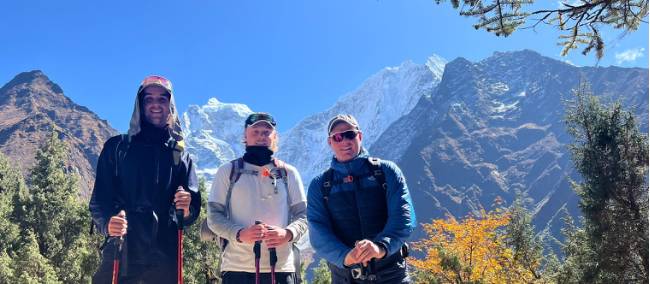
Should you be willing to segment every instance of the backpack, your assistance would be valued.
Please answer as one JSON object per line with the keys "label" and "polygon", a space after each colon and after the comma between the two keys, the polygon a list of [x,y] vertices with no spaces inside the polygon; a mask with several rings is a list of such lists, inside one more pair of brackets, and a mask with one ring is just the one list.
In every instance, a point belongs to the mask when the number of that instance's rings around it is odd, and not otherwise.
{"label": "backpack", "polygon": [[[337,185],[342,183],[346,183],[369,176],[373,176],[385,191],[387,190],[387,185],[385,179],[385,174],[381,168],[380,159],[373,157],[368,157],[367,160],[370,169],[370,173],[365,175],[355,176],[347,176],[342,180],[335,182],[333,179],[334,170],[330,168],[324,172],[323,176],[324,180],[321,187],[321,190],[323,197],[326,208],[328,206],[329,196],[333,185]],[[329,213],[329,207],[328,210]]]}
{"label": "backpack", "polygon": [[[324,180],[321,187],[321,191],[323,198],[325,207],[326,207],[328,214],[330,214],[329,207],[329,196],[333,185],[337,185],[343,183],[353,182],[354,180],[364,178],[369,176],[373,176],[381,186],[384,191],[384,197],[387,190],[387,184],[385,179],[385,175],[381,167],[380,160],[379,158],[372,157],[368,157],[367,160],[370,169],[370,173],[365,175],[355,176],[347,176],[342,180],[334,182],[333,177],[334,170],[330,168],[324,172],[323,176]],[[399,251],[400,255],[405,258],[409,256],[409,247],[407,243],[404,243]]]}
{"label": "backpack", "polygon": [[[255,175],[259,174],[257,171],[244,169],[244,162],[243,157],[230,161],[231,167],[229,178],[229,183],[226,196],[225,209],[226,217],[229,219],[232,191],[236,182],[238,181],[242,174],[250,174]],[[220,242],[222,250],[224,249],[227,244],[227,240],[219,236],[210,229],[207,224],[207,219],[204,219],[201,224],[200,235],[201,240],[206,241],[211,241]],[[275,167],[287,190],[288,190],[288,174],[283,162],[275,158],[273,161]],[[287,203],[290,207],[291,202],[290,195],[291,193],[287,192]]]}
{"label": "backpack", "polygon": [[[260,173],[256,171],[244,169],[244,161],[242,157],[231,161],[231,169],[229,177],[229,183],[226,196],[225,209],[226,217],[229,219],[232,191],[236,182],[238,181],[242,174],[251,174],[256,175]],[[228,240],[221,238],[208,227],[207,218],[202,221],[200,228],[200,239],[203,241],[212,241],[221,243],[220,244],[222,254],[228,244]],[[283,162],[275,158],[273,161],[275,168],[283,182],[287,191],[287,203],[289,207],[291,203],[291,198],[288,183],[288,174]],[[294,254],[294,263],[296,279],[296,283],[302,283],[301,272],[301,260],[300,251],[294,243],[292,245],[292,250]],[[219,255],[220,261],[223,254]],[[291,218],[290,213],[288,218]],[[291,219],[287,221],[290,223]]]}
{"label": "backpack", "polygon": [[[113,175],[116,179],[118,177],[120,165],[125,159],[131,144],[131,136],[127,134],[121,134],[120,139],[117,143],[115,147],[113,161],[115,166]],[[177,141],[171,137],[164,145],[172,149],[173,149],[173,160],[175,168],[181,166],[181,158],[184,151],[184,141]],[[94,234],[94,229],[96,225],[93,220],[91,220],[90,229],[90,235]],[[104,244],[99,248],[101,249],[106,244]]]}

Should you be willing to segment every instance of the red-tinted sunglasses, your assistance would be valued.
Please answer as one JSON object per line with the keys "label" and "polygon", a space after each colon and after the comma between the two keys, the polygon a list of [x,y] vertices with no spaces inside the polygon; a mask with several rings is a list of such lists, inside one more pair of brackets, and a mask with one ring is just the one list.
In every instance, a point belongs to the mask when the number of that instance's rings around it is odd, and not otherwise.
{"label": "red-tinted sunglasses", "polygon": [[336,142],[341,142],[345,139],[352,140],[356,138],[358,134],[359,131],[355,130],[347,130],[347,131],[335,133],[330,135],[330,138]]}

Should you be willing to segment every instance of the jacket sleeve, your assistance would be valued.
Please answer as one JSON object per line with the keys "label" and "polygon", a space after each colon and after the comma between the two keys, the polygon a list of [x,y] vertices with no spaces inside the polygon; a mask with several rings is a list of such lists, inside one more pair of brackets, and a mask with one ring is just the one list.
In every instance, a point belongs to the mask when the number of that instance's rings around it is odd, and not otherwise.
{"label": "jacket sleeve", "polygon": [[344,267],[344,258],[351,249],[341,242],[334,234],[328,210],[323,199],[321,188],[322,180],[322,176],[314,179],[309,186],[308,195],[307,218],[308,222],[310,242],[315,251],[328,261],[342,268]]}
{"label": "jacket sleeve", "polygon": [[297,242],[304,236],[307,231],[306,208],[307,204],[301,177],[296,169],[292,167],[287,167],[288,173],[289,198],[290,202],[289,207],[289,213],[291,217],[291,223],[287,225],[286,229],[290,231],[293,237],[292,242]]}
{"label": "jacket sleeve", "polygon": [[391,255],[399,251],[399,250],[416,226],[416,219],[410,194],[403,174],[397,165],[392,162],[387,161],[382,163],[383,170],[386,176],[387,190],[386,194],[388,218],[384,230],[379,233],[372,241],[385,247],[387,255]]}
{"label": "jacket sleeve", "polygon": [[208,198],[207,223],[209,228],[217,235],[230,241],[236,241],[236,233],[244,227],[233,222],[228,219],[225,206],[228,187],[230,182],[229,177],[231,165],[230,163],[226,163],[218,169],[212,184],[211,190]]}
{"label": "jacket sleeve", "polygon": [[185,161],[187,170],[186,177],[187,175],[186,181],[183,185],[185,189],[189,191],[191,195],[190,210],[190,216],[183,221],[184,226],[188,226],[193,224],[198,218],[200,214],[201,206],[201,195],[198,188],[198,184],[197,177],[195,171],[195,165],[187,152],[186,157]]}
{"label": "jacket sleeve", "polygon": [[116,168],[114,158],[116,148],[119,136],[110,139],[105,143],[98,159],[96,177],[89,205],[89,209],[94,223],[101,234],[108,237],[108,222],[112,216],[116,215],[121,208],[125,205],[119,202],[116,194],[117,186],[114,179]]}

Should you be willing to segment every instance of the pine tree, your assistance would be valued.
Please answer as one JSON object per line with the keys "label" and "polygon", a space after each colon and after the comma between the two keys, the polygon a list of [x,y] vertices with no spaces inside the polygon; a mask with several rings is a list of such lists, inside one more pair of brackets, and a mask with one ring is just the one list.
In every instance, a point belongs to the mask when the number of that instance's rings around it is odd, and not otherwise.
{"label": "pine tree", "polygon": [[55,270],[59,280],[65,283],[77,283],[88,282],[99,261],[97,253],[94,251],[88,231],[88,224],[90,224],[90,216],[88,211],[78,198],[79,187],[77,175],[67,170],[66,163],[69,159],[68,149],[65,143],[59,139],[57,131],[52,131],[45,144],[36,154],[36,164],[29,175],[30,187],[29,198],[17,209],[18,215],[22,216],[20,221],[22,229],[33,232],[39,253],[51,263],[55,265]]}
{"label": "pine tree", "polygon": [[220,283],[220,275],[218,275],[220,248],[218,243],[214,242],[203,242],[200,238],[200,224],[207,216],[207,192],[204,178],[199,180],[199,190],[201,194],[201,213],[196,223],[185,230],[184,241],[184,279],[186,283]]}
{"label": "pine tree", "polygon": [[588,240],[589,251],[574,254],[593,258],[583,261],[597,263],[591,268],[584,271],[590,271],[582,276],[582,281],[608,283],[618,282],[633,283],[648,283],[648,277],[648,161],[648,137],[639,131],[633,114],[622,109],[620,102],[604,107],[591,92],[587,84],[583,82],[575,93],[575,99],[568,107],[566,120],[568,128],[575,140],[570,147],[575,167],[582,177],[582,182],[573,182],[572,186],[581,199],[580,206],[584,216],[584,236],[577,234],[575,238]]}
{"label": "pine tree", "polygon": [[325,259],[320,259],[319,264],[316,268],[313,269],[313,279],[312,284],[327,284],[331,283],[331,273],[329,268]]}
{"label": "pine tree", "polygon": [[512,264],[508,269],[513,276],[520,278],[524,275],[536,281],[542,279],[541,267],[542,269],[543,250],[542,241],[535,236],[534,228],[532,224],[532,216],[526,209],[524,205],[524,198],[519,196],[508,210],[510,218],[509,222],[506,226],[505,231],[505,246],[511,248],[513,252],[512,259]]}
{"label": "pine tree", "polygon": [[43,256],[41,255],[35,234],[30,230],[26,230],[23,235],[21,248],[13,259],[12,264],[15,277],[6,283],[34,283],[32,284],[46,283],[50,284],[63,283],[58,278],[52,262]]}
{"label": "pine tree", "polygon": [[[577,1],[561,0],[559,7],[555,1],[546,1],[543,5],[553,5],[548,8],[540,8],[540,5],[533,5],[535,0],[493,0],[489,1],[469,0],[449,0],[455,9],[461,9],[460,16],[478,17],[478,23],[474,24],[474,29],[484,29],[498,36],[508,36],[531,20],[531,24],[527,26],[533,28],[540,24],[548,25],[567,33],[559,36],[560,44],[564,47],[561,55],[565,55],[571,50],[581,45],[585,47],[581,53],[586,54],[595,49],[597,58],[602,58],[605,46],[601,31],[602,27],[609,27],[627,32],[636,31],[648,14],[648,0],[605,0]],[[434,0],[439,4],[446,0]]]}
{"label": "pine tree", "polygon": [[20,228],[14,215],[15,203],[26,195],[26,188],[23,177],[17,169],[12,167],[6,157],[0,153],[0,279],[9,279],[13,277],[12,260],[20,249],[19,242],[20,232]]}
{"label": "pine tree", "polygon": [[559,267],[558,272],[554,277],[556,283],[596,283],[598,260],[596,255],[591,246],[589,237],[584,229],[576,226],[571,216],[566,216],[565,221],[565,226],[562,231],[566,241],[562,244],[562,249],[565,255],[564,261]]}

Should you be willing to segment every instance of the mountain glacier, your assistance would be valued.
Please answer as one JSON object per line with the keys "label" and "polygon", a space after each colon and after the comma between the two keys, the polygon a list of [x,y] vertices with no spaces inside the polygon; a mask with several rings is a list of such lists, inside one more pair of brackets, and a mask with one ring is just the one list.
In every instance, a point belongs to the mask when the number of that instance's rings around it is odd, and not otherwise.
{"label": "mountain glacier", "polygon": [[[357,118],[364,133],[364,145],[369,147],[389,125],[412,110],[421,97],[430,95],[441,79],[446,61],[437,55],[431,55],[425,64],[417,64],[407,60],[397,67],[386,67],[370,77],[355,90],[343,96],[331,107],[326,110],[307,117],[286,132],[280,134],[280,149],[276,156],[299,169],[306,187],[313,177],[328,167],[331,156],[329,147],[326,142],[326,125],[331,117],[339,113],[349,113]],[[223,103],[212,97],[205,106],[191,105],[183,115],[183,121],[187,148],[197,165],[197,174],[209,183],[218,166],[243,154],[245,148],[241,142],[243,133],[243,124],[245,117],[253,111],[244,104]]]}
{"label": "mountain glacier", "polygon": [[412,110],[421,97],[430,95],[436,86],[440,82],[446,61],[437,55],[433,55],[428,59],[426,64],[417,64],[407,60],[397,67],[386,67],[370,77],[356,90],[347,94],[340,99],[331,107],[324,111],[307,117],[285,133],[281,135],[279,152],[277,156],[281,159],[295,166],[300,170],[303,180],[307,186],[313,177],[328,168],[332,155],[326,140],[326,128],[330,118],[340,113],[353,114],[357,119],[363,132],[363,144],[367,147],[373,144],[389,125]]}
{"label": "mountain glacier", "polygon": [[196,174],[199,178],[204,177],[209,184],[218,167],[222,164],[243,155],[245,148],[243,144],[243,125],[247,116],[253,112],[249,107],[243,104],[219,102],[216,98],[210,98],[206,105],[201,106],[195,105],[190,105],[187,111],[183,113],[182,121],[186,143],[186,147],[197,166]]}

